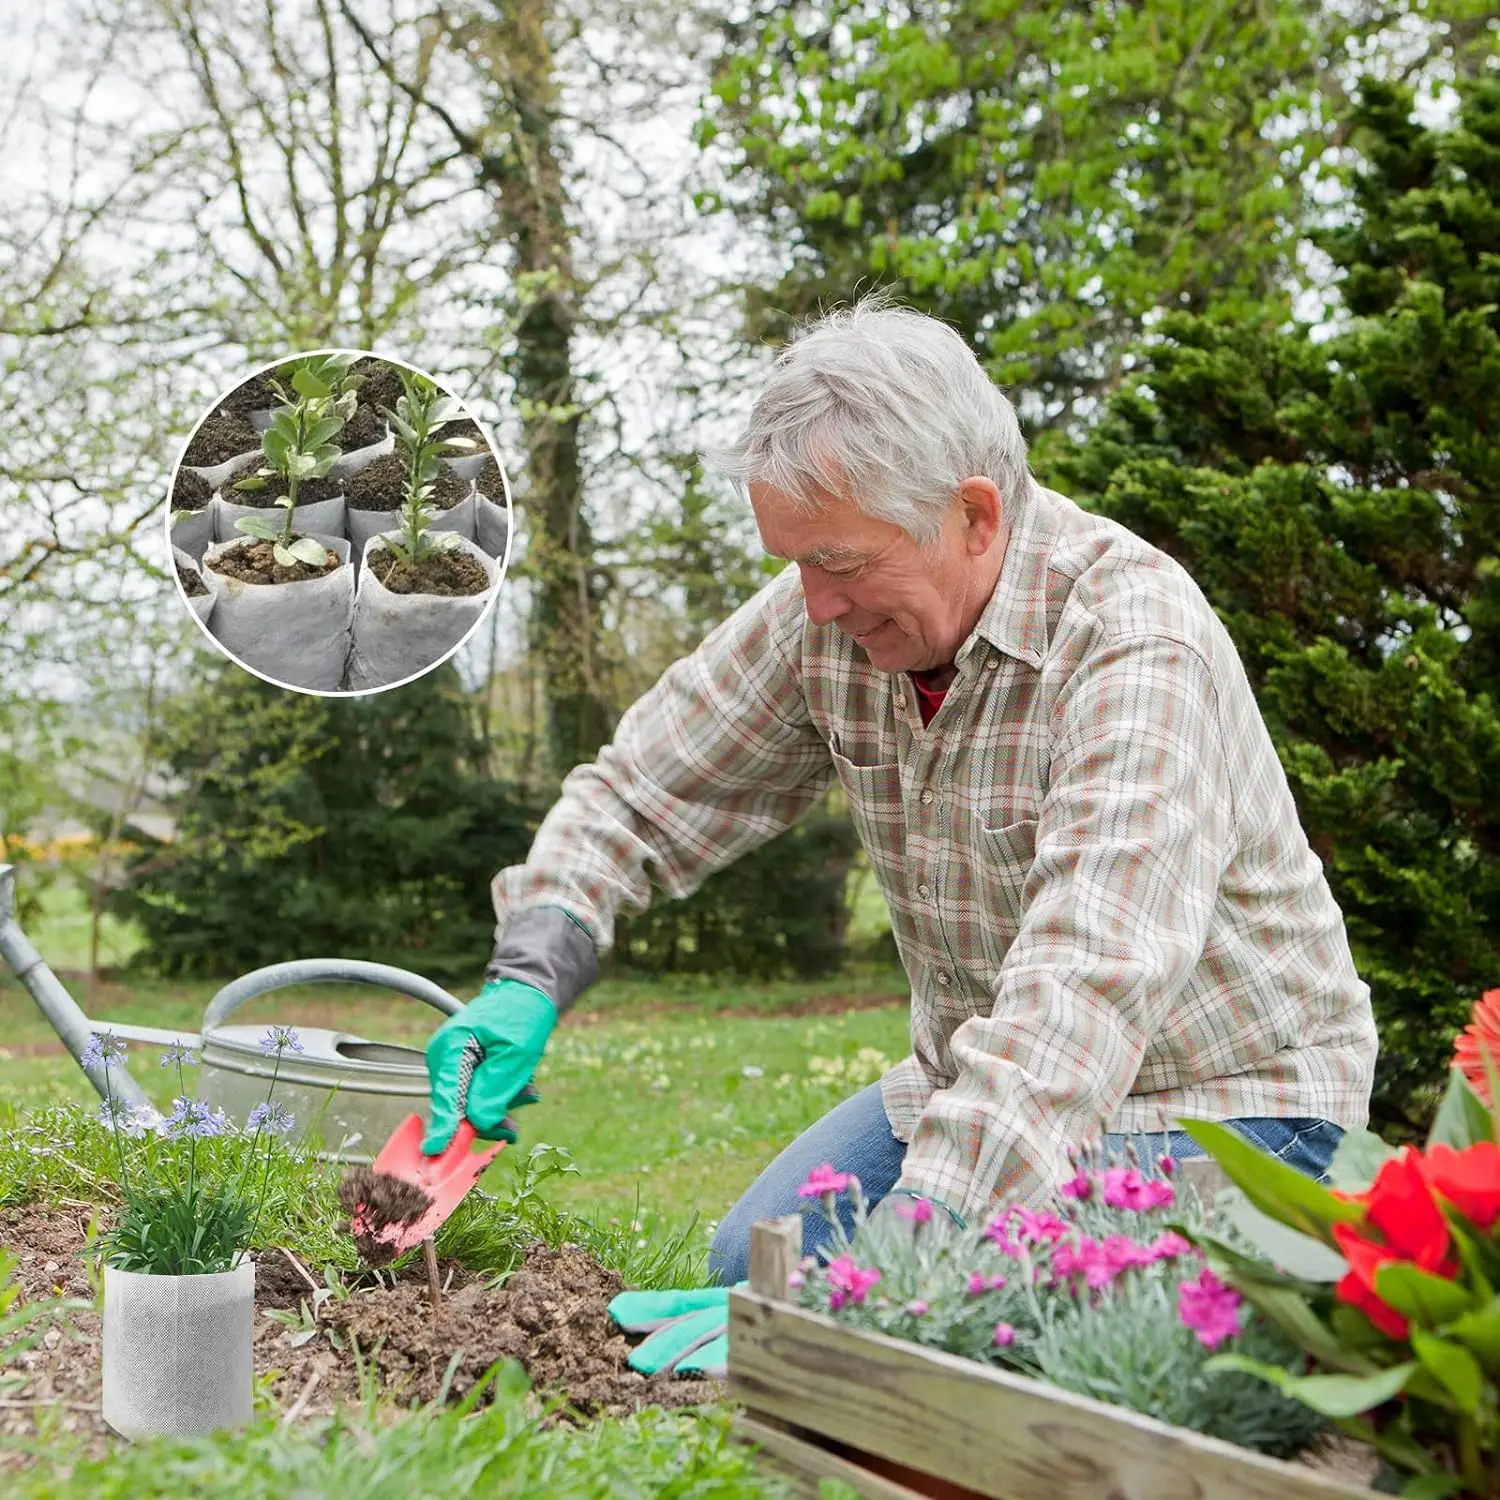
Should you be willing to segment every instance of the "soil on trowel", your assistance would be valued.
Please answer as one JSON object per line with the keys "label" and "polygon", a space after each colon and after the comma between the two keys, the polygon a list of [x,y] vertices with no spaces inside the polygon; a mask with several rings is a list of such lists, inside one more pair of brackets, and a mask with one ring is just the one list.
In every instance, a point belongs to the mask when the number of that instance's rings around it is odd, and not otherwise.
{"label": "soil on trowel", "polygon": [[[391,453],[372,462],[344,482],[345,501],[350,508],[363,511],[392,512],[400,508],[405,499],[409,469],[405,454]],[[470,482],[462,479],[448,466],[440,465],[430,503],[435,509],[446,510],[464,499],[470,492]]]}
{"label": "soil on trowel", "polygon": [[280,584],[319,578],[336,570],[341,564],[336,554],[330,552],[327,565],[316,566],[298,561],[288,568],[275,560],[273,543],[261,540],[245,542],[209,561],[207,566],[221,575],[252,584]]}
{"label": "soil on trowel", "polygon": [[504,506],[508,502],[500,468],[493,457],[488,457],[477,473],[475,481],[479,492],[497,504]]}
{"label": "soil on trowel", "polygon": [[[360,1363],[372,1367],[386,1395],[406,1402],[437,1397],[454,1354],[459,1355],[447,1396],[456,1403],[497,1360],[516,1358],[529,1370],[534,1391],[568,1402],[551,1420],[569,1422],[596,1415],[626,1415],[645,1406],[695,1406],[723,1398],[716,1381],[641,1375],[627,1368],[630,1343],[608,1317],[607,1306],[624,1283],[575,1246],[553,1251],[538,1243],[527,1250],[523,1266],[496,1287],[447,1260],[438,1266],[446,1287],[436,1323],[420,1256],[399,1270],[342,1278],[349,1295],[321,1297],[313,1314],[314,1290],[327,1291],[325,1279],[278,1249],[256,1255],[255,1372],[282,1411],[324,1417],[340,1402],[360,1402]],[[101,1457],[117,1442],[100,1417],[100,1314],[91,1308],[74,1309],[6,1369],[20,1379],[0,1404],[0,1469],[29,1461],[23,1452],[6,1448],[5,1438],[29,1440],[54,1427],[83,1436],[91,1456]],[[93,1206],[66,1202],[60,1206],[0,1209],[0,1246],[18,1256],[16,1276],[25,1303],[61,1295],[93,1301],[82,1255]],[[273,1311],[289,1315],[296,1327],[272,1316]]]}
{"label": "soil on trowel", "polygon": [[376,1172],[365,1166],[355,1166],[340,1181],[337,1193],[338,1202],[351,1217],[360,1216],[362,1231],[349,1226],[364,1264],[378,1267],[395,1258],[392,1247],[377,1237],[379,1231],[392,1225],[405,1227],[413,1224],[429,1210],[432,1201],[422,1189],[408,1180]]}
{"label": "soil on trowel", "polygon": [[195,433],[184,455],[183,464],[200,467],[210,467],[260,448],[260,436],[246,419],[218,409],[206,418]]}
{"label": "soil on trowel", "polygon": [[354,414],[345,424],[338,438],[341,447],[347,451],[382,442],[387,437],[387,423],[385,417],[373,408],[361,405],[356,407]]}
{"label": "soil on trowel", "polygon": [[[223,486],[220,493],[223,499],[231,503],[254,508],[273,508],[276,500],[288,494],[288,481],[283,475],[274,474],[264,477],[264,487],[251,490],[241,490],[234,482]],[[298,487],[298,506],[335,498],[344,492],[344,481],[324,477],[303,480]]]}
{"label": "soil on trowel", "polygon": [[366,358],[358,361],[351,367],[350,374],[357,383],[355,388],[359,405],[378,412],[381,407],[394,412],[397,402],[404,392],[398,368],[378,359]]}
{"label": "soil on trowel", "polygon": [[483,592],[489,585],[489,577],[483,565],[473,556],[458,550],[437,553],[412,566],[382,550],[370,554],[368,565],[375,577],[392,593],[434,595],[446,597],[468,597]]}
{"label": "soil on trowel", "polygon": [[198,597],[206,595],[210,592],[198,571],[194,568],[178,564],[176,568],[177,575],[182,584],[185,594],[189,597]]}
{"label": "soil on trowel", "polygon": [[212,488],[200,476],[181,468],[176,475],[171,494],[170,507],[171,511],[200,510],[207,505],[213,494]]}

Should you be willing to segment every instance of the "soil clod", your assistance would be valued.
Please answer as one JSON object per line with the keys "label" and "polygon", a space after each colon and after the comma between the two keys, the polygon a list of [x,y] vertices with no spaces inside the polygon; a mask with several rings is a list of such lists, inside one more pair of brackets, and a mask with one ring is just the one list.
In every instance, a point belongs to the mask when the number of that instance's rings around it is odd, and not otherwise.
{"label": "soil clod", "polygon": [[489,577],[483,565],[473,556],[456,549],[435,554],[413,566],[382,550],[370,553],[368,566],[377,579],[392,593],[437,595],[447,597],[467,597],[483,592],[489,585]]}
{"label": "soil clod", "polygon": [[393,1247],[376,1237],[380,1231],[395,1224],[404,1227],[419,1220],[431,1206],[431,1199],[419,1186],[405,1179],[375,1172],[369,1167],[357,1166],[350,1169],[339,1184],[338,1201],[351,1218],[350,1231],[361,1257],[367,1265],[378,1267],[389,1263],[394,1257]]}
{"label": "soil clod", "polygon": [[278,584],[309,580],[325,576],[341,565],[336,553],[330,552],[328,564],[315,566],[298,561],[288,568],[275,559],[273,542],[259,540],[242,543],[208,562],[207,566],[221,575],[252,584]]}
{"label": "soil clod", "polygon": [[201,510],[213,497],[213,490],[202,477],[185,469],[179,469],[171,493],[170,509],[174,511]]}
{"label": "soil clod", "polygon": [[179,564],[176,568],[177,575],[181,582],[185,593],[189,597],[200,597],[206,595],[210,592],[196,568],[187,567]]}
{"label": "soil clod", "polygon": [[479,492],[489,499],[503,506],[508,502],[500,468],[492,456],[487,458],[477,473],[475,481]]}
{"label": "soil clod", "polygon": [[[393,453],[377,459],[343,482],[346,501],[350,508],[364,511],[395,512],[405,501],[409,469],[405,454]],[[462,501],[470,492],[470,482],[462,479],[448,466],[440,465],[430,504],[436,509],[445,510]]]}
{"label": "soil clod", "polygon": [[382,442],[387,434],[387,423],[383,415],[372,407],[359,405],[338,436],[340,447],[347,451]]}

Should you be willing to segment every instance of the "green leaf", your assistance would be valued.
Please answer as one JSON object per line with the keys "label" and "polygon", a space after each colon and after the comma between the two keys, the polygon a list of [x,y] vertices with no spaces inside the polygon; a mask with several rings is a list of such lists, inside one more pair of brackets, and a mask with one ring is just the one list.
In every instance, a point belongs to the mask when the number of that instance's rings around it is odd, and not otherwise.
{"label": "green leaf", "polygon": [[1278,1268],[1268,1260],[1248,1254],[1204,1233],[1188,1234],[1184,1226],[1173,1224],[1168,1226],[1182,1233],[1206,1253],[1216,1270],[1220,1269],[1238,1285],[1246,1283],[1289,1288],[1306,1297],[1315,1296],[1327,1290],[1323,1284],[1307,1281]]}
{"label": "green leaf", "polygon": [[266,457],[278,470],[284,467],[286,454],[295,443],[295,435],[273,427],[262,435],[261,447]]}
{"label": "green leaf", "polygon": [[1446,1337],[1456,1340],[1478,1357],[1489,1371],[1500,1373],[1500,1297],[1492,1297],[1485,1305],[1467,1312],[1446,1324],[1443,1330]]}
{"label": "green leaf", "polygon": [[1404,1316],[1431,1325],[1447,1323],[1472,1309],[1474,1298],[1469,1289],[1458,1283],[1432,1274],[1406,1262],[1393,1262],[1379,1268],[1375,1273],[1374,1288],[1379,1298]]}
{"label": "green leaf", "polygon": [[468,449],[476,448],[480,445],[472,438],[460,436],[450,436],[441,440],[445,446],[453,448]]}
{"label": "green leaf", "polygon": [[304,447],[309,450],[316,450],[339,434],[345,424],[340,416],[324,418],[314,423],[308,431]]}
{"label": "green leaf", "polygon": [[1325,1187],[1294,1168],[1257,1149],[1234,1130],[1217,1122],[1183,1119],[1179,1124],[1206,1149],[1254,1205],[1280,1222],[1331,1244],[1330,1226],[1335,1223],[1360,1223],[1364,1217],[1363,1206],[1338,1199]]}
{"label": "green leaf", "polygon": [[1369,1375],[1335,1374],[1295,1375],[1281,1366],[1267,1364],[1241,1355],[1228,1354],[1211,1357],[1203,1366],[1206,1371],[1231,1369],[1260,1376],[1280,1388],[1283,1393],[1326,1416],[1337,1419],[1357,1416],[1391,1399],[1404,1388],[1409,1377],[1419,1369],[1417,1362],[1412,1360]]}
{"label": "green leaf", "polygon": [[1438,1380],[1455,1401],[1461,1411],[1472,1414],[1477,1408],[1483,1381],[1481,1368],[1471,1353],[1463,1347],[1420,1329],[1412,1328],[1410,1342],[1423,1367]]}
{"label": "green leaf", "polygon": [[311,566],[325,566],[330,560],[330,554],[322,545],[312,538],[299,537],[286,549],[293,558]]}
{"label": "green leaf", "polygon": [[236,491],[248,493],[258,492],[266,488],[267,479],[258,474],[235,482],[232,487]]}
{"label": "green leaf", "polygon": [[1239,1190],[1231,1189],[1220,1194],[1215,1202],[1214,1211],[1242,1234],[1264,1255],[1276,1265],[1305,1281],[1324,1283],[1336,1282],[1348,1271],[1348,1265],[1343,1256],[1322,1242],[1285,1225],[1256,1208]]}
{"label": "green leaf", "polygon": [[429,410],[429,428],[434,428],[452,421],[465,419],[467,415],[460,403],[451,397],[441,397]]}
{"label": "green leaf", "polygon": [[1493,1139],[1492,1115],[1459,1069],[1451,1068],[1448,1083],[1428,1136],[1426,1144],[1443,1143],[1458,1149]]}
{"label": "green leaf", "polygon": [[286,569],[294,566],[297,560],[291,549],[279,540],[273,547],[273,557],[278,564]]}
{"label": "green leaf", "polygon": [[1445,1500],[1449,1497],[1462,1494],[1465,1483],[1461,1475],[1445,1473],[1430,1473],[1416,1476],[1406,1481],[1399,1493],[1403,1500]]}
{"label": "green leaf", "polygon": [[311,475],[317,466],[317,460],[313,454],[304,452],[293,452],[288,454],[287,461],[287,471],[290,476],[305,477]]}
{"label": "green leaf", "polygon": [[328,398],[332,396],[331,387],[308,367],[304,365],[296,370],[292,376],[292,384],[296,391],[307,398]]}
{"label": "green leaf", "polygon": [[275,541],[280,536],[280,530],[262,517],[241,517],[235,523],[236,529],[245,534],[261,540]]}
{"label": "green leaf", "polygon": [[1362,1193],[1370,1187],[1380,1166],[1397,1154],[1396,1150],[1371,1131],[1355,1128],[1345,1132],[1331,1160],[1328,1176],[1329,1185],[1336,1190],[1352,1193]]}

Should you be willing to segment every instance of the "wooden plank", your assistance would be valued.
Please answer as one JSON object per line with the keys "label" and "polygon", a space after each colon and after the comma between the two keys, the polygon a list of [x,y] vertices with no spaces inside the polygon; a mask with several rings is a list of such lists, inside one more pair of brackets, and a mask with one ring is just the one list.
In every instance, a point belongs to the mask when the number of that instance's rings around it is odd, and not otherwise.
{"label": "wooden plank", "polygon": [[1118,1408],[1077,1396],[990,1366],[884,1336],[845,1328],[825,1317],[739,1289],[730,1291],[729,1393],[757,1416],[764,1413],[859,1449],[963,1485],[992,1500],[1271,1500],[1372,1500],[1373,1492]]}
{"label": "wooden plank", "polygon": [[777,1218],[760,1220],[752,1224],[750,1233],[748,1277],[750,1288],[760,1295],[778,1299],[787,1299],[789,1278],[796,1268],[802,1253],[804,1223],[801,1215],[795,1214]]}
{"label": "wooden plank", "polygon": [[757,1418],[749,1414],[739,1414],[734,1421],[735,1434],[758,1445],[770,1465],[792,1479],[799,1495],[817,1500],[820,1479],[831,1478],[842,1481],[868,1500],[928,1500],[921,1492],[881,1476],[790,1431],[770,1418]]}
{"label": "wooden plank", "polygon": [[1185,1159],[1177,1163],[1176,1174],[1184,1185],[1191,1186],[1205,1207],[1210,1207],[1220,1192],[1231,1186],[1230,1180],[1212,1156]]}

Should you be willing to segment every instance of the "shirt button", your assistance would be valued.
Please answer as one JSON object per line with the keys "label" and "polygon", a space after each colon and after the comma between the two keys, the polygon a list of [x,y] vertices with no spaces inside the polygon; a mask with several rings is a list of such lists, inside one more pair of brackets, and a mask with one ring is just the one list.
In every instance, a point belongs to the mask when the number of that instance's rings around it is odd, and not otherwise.
{"label": "shirt button", "polygon": [[929,885],[925,883],[920,883],[917,888],[917,893],[920,899],[925,900],[929,899],[931,895],[931,889]]}
{"label": "shirt button", "polygon": [[940,971],[936,976],[936,980],[939,986],[945,988],[950,986],[952,981],[949,973],[945,971]]}
{"label": "shirt button", "polygon": [[924,805],[931,805],[934,800],[934,793],[929,789],[923,789],[920,794],[920,802]]}
{"label": "shirt button", "polygon": [[985,663],[986,670],[996,670],[999,666],[999,661],[997,656],[991,656]]}
{"label": "shirt button", "polygon": [[896,693],[894,700],[895,706],[899,709],[904,709],[906,705],[906,696],[902,693]]}

